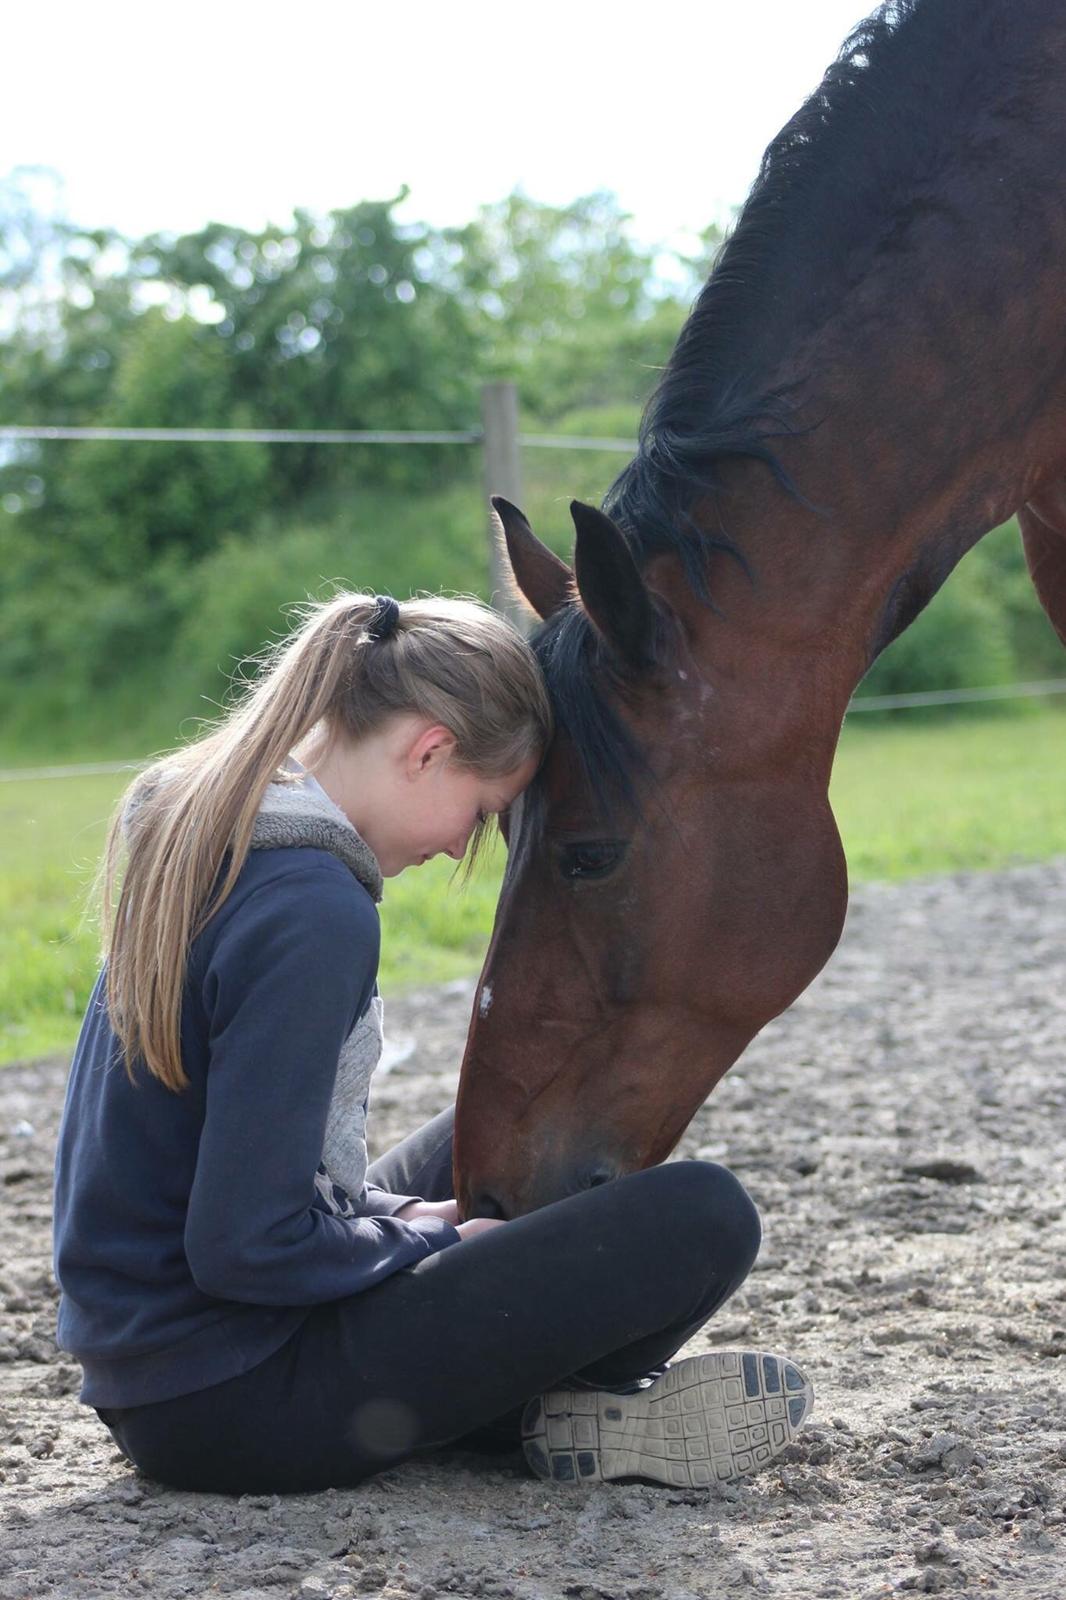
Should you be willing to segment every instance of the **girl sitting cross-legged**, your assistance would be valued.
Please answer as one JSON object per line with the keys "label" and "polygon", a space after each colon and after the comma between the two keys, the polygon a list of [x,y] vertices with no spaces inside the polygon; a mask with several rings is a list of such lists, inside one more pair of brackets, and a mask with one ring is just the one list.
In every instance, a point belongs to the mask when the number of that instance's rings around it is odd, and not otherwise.
{"label": "girl sitting cross-legged", "polygon": [[759,1248],[759,1218],[739,1182],[719,1165],[682,1160],[637,1173],[509,1221],[458,1218],[452,1183],[450,1108],[368,1168],[365,1134],[369,1081],[381,1047],[378,904],[384,880],[443,852],[459,862],[491,816],[505,811],[534,776],[552,729],[548,701],[532,649],[503,619],[475,602],[340,595],[312,607],[214,731],[150,766],[128,789],[109,836],[104,874],[106,955],[74,1055],[57,1158],[54,1223],[60,1342],[84,1367],[83,1395],[139,1470],[172,1486],[228,1493],[302,1491],[353,1484],[385,1466],[450,1441],[521,1443],[534,1471],[553,1478],[645,1476],[691,1485],[751,1470],[776,1456],[810,1409],[810,1385],[789,1361],[755,1352],[717,1353],[665,1364],[742,1282]]}

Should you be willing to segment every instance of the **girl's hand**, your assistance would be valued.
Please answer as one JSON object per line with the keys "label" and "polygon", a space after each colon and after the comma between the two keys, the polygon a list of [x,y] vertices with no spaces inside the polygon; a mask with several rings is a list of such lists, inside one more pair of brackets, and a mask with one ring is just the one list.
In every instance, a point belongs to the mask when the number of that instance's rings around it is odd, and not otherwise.
{"label": "girl's hand", "polygon": [[418,1217],[433,1216],[439,1217],[457,1228],[461,1238],[468,1238],[488,1229],[503,1225],[503,1219],[485,1218],[474,1218],[462,1223],[458,1223],[458,1212],[457,1203],[454,1199],[440,1202],[412,1201],[394,1215],[400,1220],[412,1220]]}
{"label": "girl's hand", "polygon": [[458,1224],[458,1210],[456,1201],[452,1199],[440,1202],[412,1201],[393,1215],[399,1220],[409,1221],[421,1217],[436,1216],[454,1226]]}
{"label": "girl's hand", "polygon": [[475,1218],[457,1225],[457,1230],[462,1238],[467,1238],[486,1230],[505,1225],[505,1219],[489,1218]]}

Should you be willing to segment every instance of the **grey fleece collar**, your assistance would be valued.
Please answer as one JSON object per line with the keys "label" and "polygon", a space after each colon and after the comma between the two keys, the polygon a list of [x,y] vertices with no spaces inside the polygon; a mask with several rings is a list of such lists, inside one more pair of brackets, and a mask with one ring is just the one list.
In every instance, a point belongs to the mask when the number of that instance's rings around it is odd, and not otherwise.
{"label": "grey fleece collar", "polygon": [[319,848],[337,856],[378,903],[382,899],[383,879],[377,858],[338,806],[315,784],[313,788],[297,779],[293,782],[273,783],[268,785],[254,825],[250,848],[259,850],[292,847]]}

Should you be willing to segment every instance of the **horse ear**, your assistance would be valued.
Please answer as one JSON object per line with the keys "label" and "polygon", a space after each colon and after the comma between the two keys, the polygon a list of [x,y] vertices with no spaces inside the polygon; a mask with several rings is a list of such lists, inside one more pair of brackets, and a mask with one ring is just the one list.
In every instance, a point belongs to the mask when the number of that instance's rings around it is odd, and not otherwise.
{"label": "horse ear", "polygon": [[513,576],[518,589],[541,618],[545,620],[574,598],[574,579],[570,567],[536,537],[523,513],[503,497],[494,495],[491,499],[492,508],[505,541]]}
{"label": "horse ear", "polygon": [[586,611],[613,651],[630,666],[640,669],[652,663],[656,618],[651,598],[624,537],[615,523],[600,510],[575,500],[570,507],[577,531],[574,562],[578,591]]}

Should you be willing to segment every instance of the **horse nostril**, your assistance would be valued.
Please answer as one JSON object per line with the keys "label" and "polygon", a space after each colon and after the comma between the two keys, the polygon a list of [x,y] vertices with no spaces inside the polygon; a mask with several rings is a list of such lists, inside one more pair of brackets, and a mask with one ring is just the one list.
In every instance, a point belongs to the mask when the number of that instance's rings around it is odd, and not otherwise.
{"label": "horse nostril", "polygon": [[601,1166],[591,1170],[587,1176],[586,1187],[591,1189],[605,1184],[613,1180],[616,1175],[614,1170]]}
{"label": "horse nostril", "polygon": [[507,1215],[502,1205],[491,1193],[484,1191],[476,1196],[466,1215],[466,1220],[471,1220],[475,1218],[488,1218],[500,1220],[507,1220]]}

